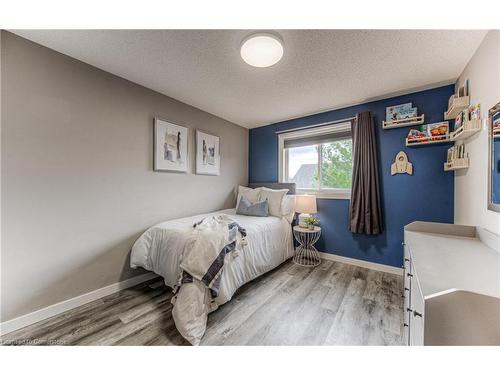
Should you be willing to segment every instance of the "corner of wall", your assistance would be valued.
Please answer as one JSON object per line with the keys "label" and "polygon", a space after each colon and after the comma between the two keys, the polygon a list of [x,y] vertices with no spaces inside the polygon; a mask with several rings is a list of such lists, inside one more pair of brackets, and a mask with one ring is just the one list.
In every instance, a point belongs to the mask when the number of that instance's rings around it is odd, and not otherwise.
{"label": "corner of wall", "polygon": [[[456,224],[480,226],[500,235],[500,213],[489,211],[487,207],[488,161],[488,133],[485,125],[483,130],[468,140],[466,142],[470,158],[470,166],[467,170],[455,172],[455,211],[454,220]],[[500,31],[493,30],[488,32],[478,48],[457,80],[457,84],[462,85],[468,78],[469,82],[471,104],[480,103],[484,119],[488,110],[500,100]]]}

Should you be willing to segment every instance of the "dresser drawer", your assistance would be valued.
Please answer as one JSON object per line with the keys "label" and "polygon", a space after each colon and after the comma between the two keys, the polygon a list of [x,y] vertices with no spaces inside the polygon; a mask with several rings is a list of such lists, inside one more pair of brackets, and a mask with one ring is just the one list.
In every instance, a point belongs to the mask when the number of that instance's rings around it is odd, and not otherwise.
{"label": "dresser drawer", "polygon": [[411,302],[410,307],[408,310],[409,326],[410,328],[409,333],[409,345],[424,345],[424,318],[425,303],[416,274],[411,279]]}
{"label": "dresser drawer", "polygon": [[408,246],[403,242],[404,257],[403,268],[403,279],[404,277],[403,290],[404,301],[403,310],[403,342],[405,345],[409,345],[409,340],[410,322],[409,311],[411,307],[411,261],[410,252]]}

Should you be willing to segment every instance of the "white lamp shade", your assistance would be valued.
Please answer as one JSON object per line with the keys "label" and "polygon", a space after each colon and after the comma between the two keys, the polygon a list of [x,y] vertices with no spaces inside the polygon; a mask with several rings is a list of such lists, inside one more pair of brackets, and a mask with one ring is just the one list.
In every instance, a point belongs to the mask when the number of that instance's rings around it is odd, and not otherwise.
{"label": "white lamp shade", "polygon": [[317,213],[317,211],[316,196],[312,195],[296,195],[295,210],[299,213],[304,213],[308,214]]}

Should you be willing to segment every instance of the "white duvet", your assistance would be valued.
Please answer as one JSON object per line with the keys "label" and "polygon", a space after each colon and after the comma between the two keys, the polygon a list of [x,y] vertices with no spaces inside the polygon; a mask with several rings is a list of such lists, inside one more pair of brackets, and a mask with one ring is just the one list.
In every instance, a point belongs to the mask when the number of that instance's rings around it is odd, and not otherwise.
{"label": "white duvet", "polygon": [[293,243],[291,225],[285,218],[244,216],[235,214],[235,209],[221,211],[168,221],[156,225],[150,228],[137,240],[132,249],[131,258],[131,264],[132,268],[141,267],[154,272],[164,278],[166,285],[173,287],[178,283],[181,272],[180,265],[187,240],[192,232],[194,224],[207,217],[223,213],[228,215],[247,231],[246,246],[239,250],[238,255],[225,264],[221,278],[219,293],[211,307],[207,305],[210,301],[196,297],[196,293],[187,292],[182,296],[178,296],[175,308],[174,320],[179,331],[185,338],[193,344],[198,344],[205,330],[203,319],[203,315],[229,300],[239,287],[276,267],[293,255]]}

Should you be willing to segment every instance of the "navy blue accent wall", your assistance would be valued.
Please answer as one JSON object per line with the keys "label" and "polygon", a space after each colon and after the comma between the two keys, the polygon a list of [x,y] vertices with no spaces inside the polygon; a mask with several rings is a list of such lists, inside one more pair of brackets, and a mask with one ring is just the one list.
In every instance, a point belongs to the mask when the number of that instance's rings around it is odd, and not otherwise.
{"label": "navy blue accent wall", "polygon": [[[398,267],[402,265],[403,251],[401,245],[404,225],[417,220],[453,223],[454,213],[454,172],[443,172],[443,164],[446,159],[446,153],[451,144],[443,144],[413,148],[405,146],[405,138],[410,128],[382,130],[382,122],[385,118],[385,107],[409,102],[418,107],[419,114],[425,113],[425,123],[430,123],[443,121],[443,113],[447,110],[448,98],[454,93],[454,85],[437,88],[331,111],[251,129],[249,135],[249,182],[272,182],[278,180],[278,140],[276,131],[352,117],[358,112],[371,111],[374,117],[378,147],[378,158],[381,187],[381,202],[383,209],[384,232],[380,235],[374,236],[352,234],[348,229],[349,200],[333,199],[318,199],[318,213],[323,231],[317,247],[322,251],[339,255]],[[396,155],[400,150],[404,150],[413,164],[414,172],[412,176],[406,174],[390,175],[390,168]]]}

